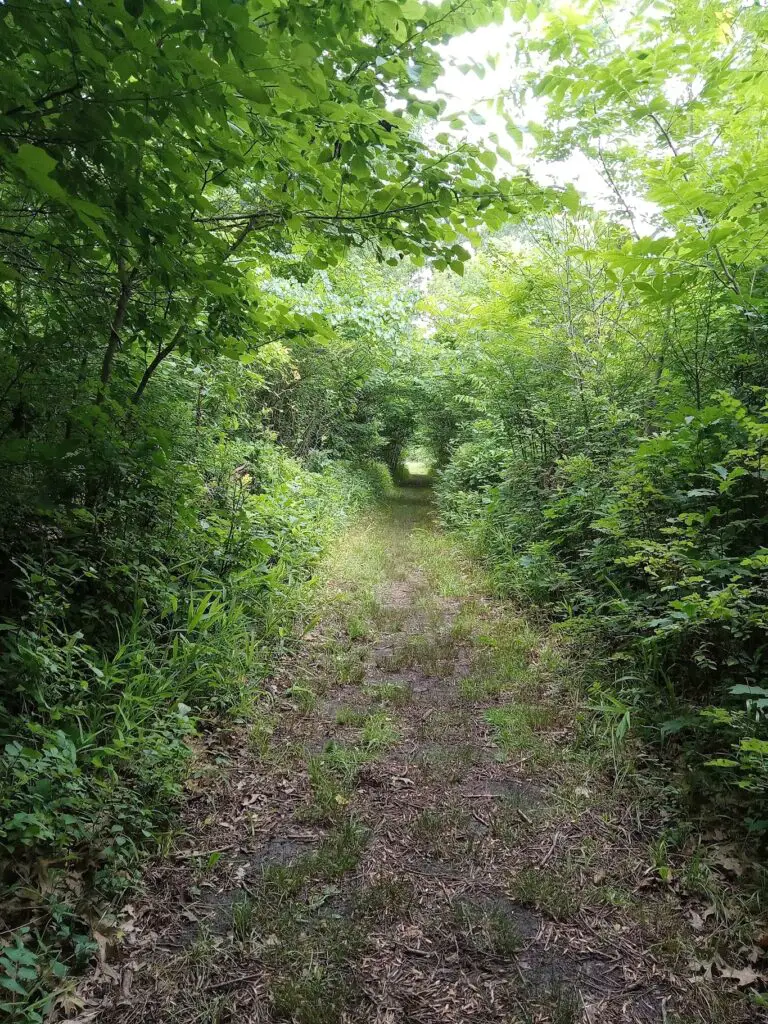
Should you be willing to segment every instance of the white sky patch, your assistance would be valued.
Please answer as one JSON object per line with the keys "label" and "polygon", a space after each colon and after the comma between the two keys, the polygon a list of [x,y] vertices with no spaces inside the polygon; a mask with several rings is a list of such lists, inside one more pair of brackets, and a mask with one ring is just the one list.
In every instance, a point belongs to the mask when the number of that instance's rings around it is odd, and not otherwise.
{"label": "white sky patch", "polygon": [[[524,130],[529,122],[546,124],[546,101],[531,96],[514,119],[524,134],[523,148],[519,147],[507,132],[505,119],[494,110],[494,103],[500,94],[508,94],[527,70],[516,66],[514,38],[525,27],[507,15],[503,24],[490,25],[454,38],[440,50],[444,60],[444,72],[438,80],[433,94],[447,102],[446,117],[474,111],[483,117],[485,124],[475,124],[465,117],[466,125],[461,134],[472,141],[490,143],[490,135],[497,134],[501,145],[512,153],[512,168],[527,168],[534,179],[542,185],[564,186],[571,182],[593,208],[612,211],[616,217],[628,223],[628,219],[617,207],[615,197],[594,161],[577,151],[558,162],[533,158],[534,140]],[[651,221],[658,207],[638,196],[627,195],[626,199],[633,213],[635,228],[642,234],[652,234],[657,227]],[[459,66],[474,61],[484,64],[486,74],[481,79],[473,70],[463,73]],[[486,64],[489,55],[498,58],[495,69]],[[506,100],[508,112],[512,112],[512,98]],[[501,160],[500,169],[508,169],[507,163]],[[441,125],[437,131],[450,130]]]}

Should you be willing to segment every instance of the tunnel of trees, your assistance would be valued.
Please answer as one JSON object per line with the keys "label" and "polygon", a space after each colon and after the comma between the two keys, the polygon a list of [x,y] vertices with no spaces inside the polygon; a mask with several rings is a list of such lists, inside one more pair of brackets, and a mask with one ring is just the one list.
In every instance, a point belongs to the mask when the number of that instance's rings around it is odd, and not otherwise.
{"label": "tunnel of trees", "polygon": [[[617,744],[630,732],[668,776],[681,817],[702,815],[760,847],[767,825],[768,463],[768,23],[762,1],[684,0],[638,8],[492,0],[82,0],[4,0],[0,5],[0,332],[0,526],[1,848],[6,904],[1,1004],[25,1023],[45,1019],[50,992],[92,955],[82,889],[115,900],[176,814],[191,743],[200,721],[237,711],[301,632],[317,565],[331,536],[405,478],[409,451],[429,461],[437,515],[487,570],[497,593],[555,622],[582,653],[584,730],[603,729]],[[440,94],[450,38],[503,25],[509,52],[463,63],[468,82],[510,66],[506,89],[463,112]],[[579,154],[603,185],[602,202],[533,172]]]}

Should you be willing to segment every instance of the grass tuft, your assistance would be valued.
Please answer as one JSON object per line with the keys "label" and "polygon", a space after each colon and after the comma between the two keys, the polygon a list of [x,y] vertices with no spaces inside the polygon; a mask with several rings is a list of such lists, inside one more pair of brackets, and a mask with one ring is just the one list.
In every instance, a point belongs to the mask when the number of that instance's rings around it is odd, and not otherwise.
{"label": "grass tuft", "polygon": [[362,727],[367,717],[366,712],[349,707],[342,707],[337,712],[335,721],[337,725],[344,727]]}
{"label": "grass tuft", "polygon": [[384,682],[386,683],[370,684],[364,688],[364,693],[375,701],[390,704],[395,707],[402,707],[411,702],[413,695],[411,683]]}
{"label": "grass tuft", "polygon": [[454,926],[466,946],[475,953],[503,958],[510,958],[520,951],[524,944],[520,931],[512,917],[501,908],[492,906],[488,907],[478,906],[463,900],[456,900],[452,905],[452,915]]}
{"label": "grass tuft", "polygon": [[376,712],[367,716],[361,734],[361,742],[368,753],[376,752],[391,746],[398,740],[399,733],[391,717],[382,712]]}

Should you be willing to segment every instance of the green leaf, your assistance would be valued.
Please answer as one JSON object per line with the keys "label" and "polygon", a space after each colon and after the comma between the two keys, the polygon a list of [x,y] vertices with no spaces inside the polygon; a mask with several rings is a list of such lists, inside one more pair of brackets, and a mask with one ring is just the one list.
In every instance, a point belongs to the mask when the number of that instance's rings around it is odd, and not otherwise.
{"label": "green leaf", "polygon": [[309,66],[313,64],[317,58],[317,53],[315,49],[310,43],[303,41],[294,48],[292,54],[294,62],[303,66]]}
{"label": "green leaf", "polygon": [[510,121],[506,121],[506,130],[508,134],[519,147],[523,147],[524,140],[522,131],[514,124]]}
{"label": "green leaf", "polygon": [[0,281],[19,280],[20,276],[16,270],[3,261],[0,261]]}
{"label": "green leaf", "polygon": [[424,18],[425,12],[424,5],[416,0],[404,0],[398,6],[400,16],[411,21],[418,20]]}
{"label": "green leaf", "polygon": [[768,689],[750,685],[738,684],[730,688],[729,692],[734,695],[740,695],[764,697],[768,697]]}
{"label": "green leaf", "polygon": [[27,178],[37,189],[54,198],[61,199],[66,199],[67,195],[64,189],[54,180],[50,176],[57,165],[57,161],[50,156],[44,149],[24,142],[13,156],[9,157],[9,161],[21,170]]}
{"label": "green leaf", "polygon": [[6,989],[19,995],[23,996],[27,996],[27,991],[16,979],[9,977],[0,977],[0,985]]}
{"label": "green leaf", "polygon": [[581,198],[573,185],[569,183],[566,187],[561,196],[562,202],[566,209],[573,213],[577,212],[581,205]]}

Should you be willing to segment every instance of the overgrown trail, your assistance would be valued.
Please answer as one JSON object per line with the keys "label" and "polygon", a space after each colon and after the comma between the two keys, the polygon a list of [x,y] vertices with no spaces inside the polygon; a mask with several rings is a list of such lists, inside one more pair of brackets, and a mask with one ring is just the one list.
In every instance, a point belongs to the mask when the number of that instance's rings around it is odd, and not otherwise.
{"label": "overgrown trail", "polygon": [[294,659],[241,725],[208,734],[182,832],[150,874],[145,895],[127,911],[127,940],[116,964],[106,963],[84,995],[100,1019],[126,1021],[241,1022],[514,1022],[747,1020],[735,1003],[723,1007],[706,988],[689,984],[690,928],[679,902],[649,864],[647,838],[658,824],[608,787],[591,755],[576,749],[568,663],[556,640],[484,593],[483,580],[431,521],[428,490],[412,488],[400,491],[388,512],[348,531],[327,568],[319,620]]}

